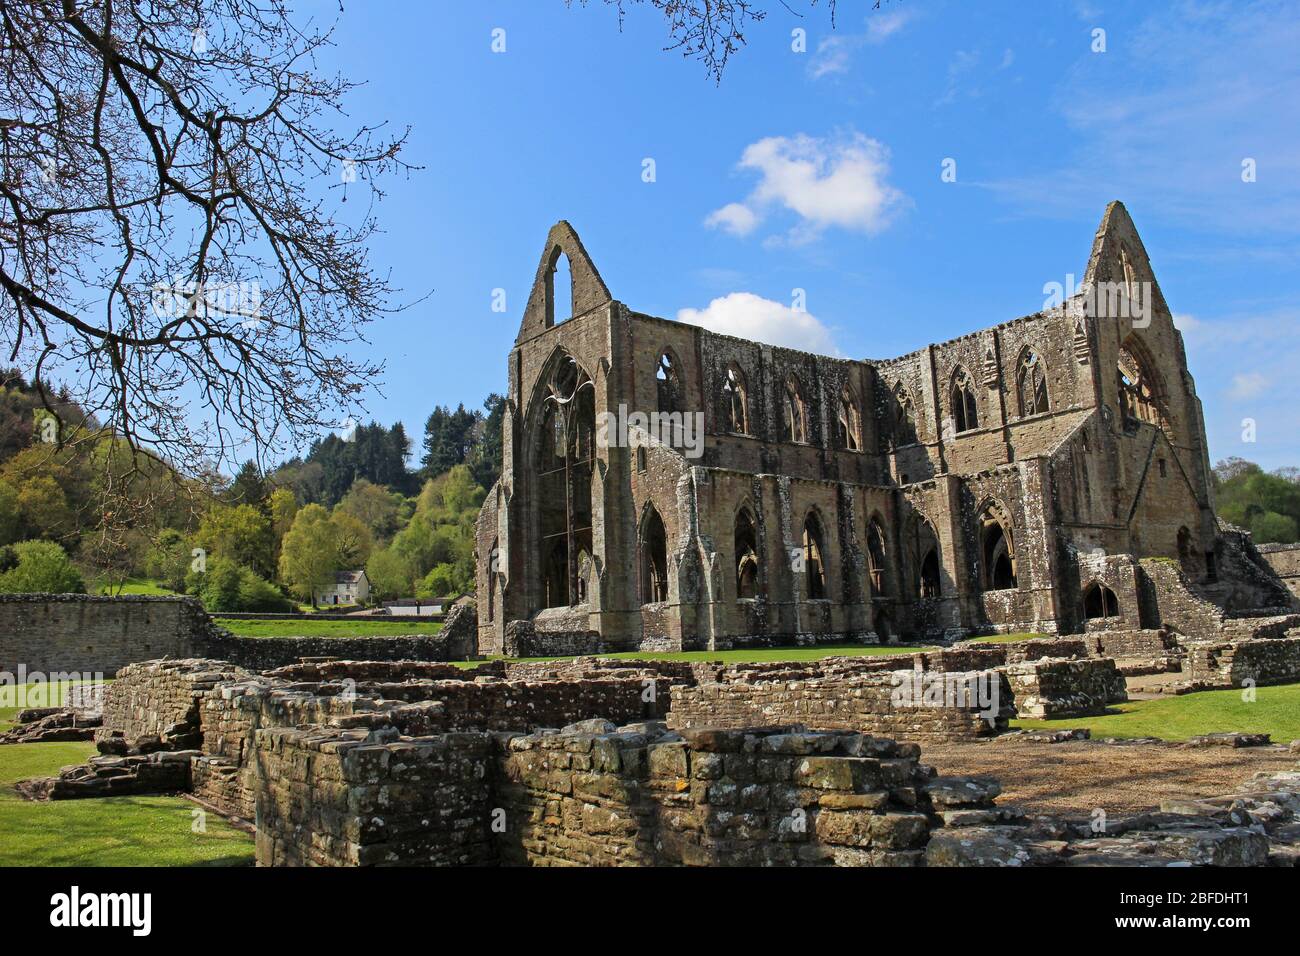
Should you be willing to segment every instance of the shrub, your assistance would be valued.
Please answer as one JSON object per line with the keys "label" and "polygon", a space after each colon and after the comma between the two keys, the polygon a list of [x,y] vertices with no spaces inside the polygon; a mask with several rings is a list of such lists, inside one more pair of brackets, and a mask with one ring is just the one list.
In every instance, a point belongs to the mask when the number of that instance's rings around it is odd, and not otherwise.
{"label": "shrub", "polygon": [[13,545],[8,560],[14,562],[11,568],[0,574],[0,593],[85,593],[85,585],[80,573],[70,560],[62,547],[54,542],[39,540],[29,540]]}

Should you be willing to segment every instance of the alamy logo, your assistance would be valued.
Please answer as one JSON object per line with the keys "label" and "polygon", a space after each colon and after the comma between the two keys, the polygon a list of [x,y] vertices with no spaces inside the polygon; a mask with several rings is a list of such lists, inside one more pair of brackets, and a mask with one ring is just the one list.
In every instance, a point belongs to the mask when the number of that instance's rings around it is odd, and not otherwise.
{"label": "alamy logo", "polygon": [[58,893],[51,897],[50,925],[59,928],[100,927],[130,927],[136,937],[148,936],[151,931],[151,913],[152,901],[150,893],[82,893],[75,884],[68,893]]}
{"label": "alamy logo", "polygon": [[651,412],[629,411],[625,404],[619,404],[617,412],[601,412],[597,417],[596,446],[607,449],[614,447],[637,449],[651,440],[682,450],[683,456],[692,460],[702,456],[704,443],[704,416],[702,412]]}

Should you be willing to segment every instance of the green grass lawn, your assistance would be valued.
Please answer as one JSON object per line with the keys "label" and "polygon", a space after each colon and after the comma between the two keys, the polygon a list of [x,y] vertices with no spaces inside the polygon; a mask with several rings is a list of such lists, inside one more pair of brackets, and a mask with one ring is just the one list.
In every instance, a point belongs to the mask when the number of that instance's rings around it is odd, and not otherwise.
{"label": "green grass lawn", "polygon": [[1028,729],[1088,728],[1094,738],[1114,737],[1118,738],[1157,737],[1168,740],[1183,740],[1196,735],[1214,732],[1270,733],[1275,743],[1286,743],[1300,738],[1300,684],[1257,688],[1255,702],[1243,702],[1241,690],[1208,691],[1174,697],[1129,702],[1115,706],[1112,713],[1099,717],[1012,721],[1012,727]]}
{"label": "green grass lawn", "polygon": [[224,618],[217,616],[214,623],[237,635],[247,637],[328,637],[341,638],[398,636],[414,634],[435,634],[443,627],[442,622],[416,619],[376,619],[360,618],[348,621],[300,619],[270,620],[249,620]]}
{"label": "green grass lawn", "polygon": [[24,801],[12,788],[16,780],[55,775],[62,766],[83,762],[96,751],[91,742],[0,745],[0,866],[159,866],[252,865],[254,853],[252,836],[235,829],[213,813],[206,814],[206,833],[192,833],[194,804],[179,797],[147,796],[41,802]]}
{"label": "green grass lawn", "polygon": [[162,586],[153,580],[134,578],[129,578],[121,585],[120,589],[111,584],[102,584],[97,592],[103,595],[113,595],[117,594],[130,595],[168,596],[177,594],[176,592]]}
{"label": "green grass lawn", "polygon": [[1015,642],[1043,638],[1047,636],[1043,634],[1023,632],[1003,635],[993,635],[978,637],[960,641],[955,646],[959,647],[966,644],[995,644]]}
{"label": "green grass lawn", "polygon": [[[625,660],[716,661],[735,663],[782,661],[806,661],[839,656],[873,656],[909,654],[915,651],[935,649],[928,645],[888,645],[827,644],[823,645],[779,648],[753,648],[713,651],[659,652],[630,651],[591,655],[604,658]],[[538,657],[534,658],[505,658],[514,661],[542,661],[567,659],[563,657]],[[471,668],[482,662],[476,661],[453,662],[462,667]]]}
{"label": "green grass lawn", "polygon": [[20,695],[17,687],[10,685],[0,685],[0,732],[10,729],[19,710],[34,707],[61,706],[65,701],[66,693],[69,688],[78,682],[69,682],[44,686],[41,690],[48,696],[38,700],[32,692],[33,684],[21,685],[28,693]]}

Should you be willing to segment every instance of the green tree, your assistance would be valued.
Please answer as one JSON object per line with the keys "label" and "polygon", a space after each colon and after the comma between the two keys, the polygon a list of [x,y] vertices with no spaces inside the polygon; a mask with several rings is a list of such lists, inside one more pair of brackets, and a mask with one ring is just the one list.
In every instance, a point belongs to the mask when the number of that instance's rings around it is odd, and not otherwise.
{"label": "green tree", "polygon": [[231,559],[238,565],[248,567],[256,573],[269,573],[273,567],[272,558],[274,545],[271,518],[258,507],[250,504],[234,506],[216,504],[203,518],[195,537],[197,545],[207,551],[210,556],[219,556]]}
{"label": "green tree", "polygon": [[15,566],[0,575],[0,593],[85,593],[85,586],[81,576],[63,548],[55,542],[39,540],[28,540],[11,546]]}
{"label": "green tree", "polygon": [[352,515],[361,521],[377,540],[387,540],[397,531],[398,518],[402,496],[364,478],[359,478],[335,509]]}
{"label": "green tree", "polygon": [[9,481],[0,480],[0,545],[6,545],[11,543],[19,537],[21,526],[21,513],[19,508],[17,491]]}
{"label": "green tree", "polygon": [[1299,540],[1297,521],[1293,518],[1273,512],[1263,512],[1253,517],[1250,528],[1256,544],[1289,543]]}
{"label": "green tree", "polygon": [[331,523],[329,512],[321,504],[309,504],[298,511],[291,527],[283,538],[279,566],[280,578],[294,594],[311,601],[314,607],[316,594],[332,582],[334,573],[342,568],[337,547],[337,528]]}
{"label": "green tree", "polygon": [[371,584],[372,596],[377,600],[391,600],[408,597],[414,595],[416,575],[412,563],[394,548],[389,547],[374,552],[366,565],[367,576]]}

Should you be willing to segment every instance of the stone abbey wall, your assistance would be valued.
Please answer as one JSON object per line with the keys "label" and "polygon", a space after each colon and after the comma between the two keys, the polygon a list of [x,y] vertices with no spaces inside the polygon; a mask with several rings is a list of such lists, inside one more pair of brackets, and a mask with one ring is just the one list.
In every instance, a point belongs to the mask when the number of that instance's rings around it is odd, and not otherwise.
{"label": "stone abbey wall", "polygon": [[259,766],[257,859],[260,865],[596,865],[920,865],[933,823],[924,787],[934,772],[918,764],[919,748],[853,734],[716,731],[687,732],[683,739],[651,725],[616,726],[596,720],[588,726],[535,735],[444,734],[413,740],[329,728],[261,730],[256,737]]}
{"label": "stone abbey wall", "polygon": [[367,638],[239,637],[215,626],[196,598],[178,596],[101,596],[66,594],[0,594],[0,671],[11,673],[100,673],[109,677],[128,664],[167,657],[179,659],[201,657],[231,662],[257,671],[293,664],[305,657],[325,656],[338,658],[447,661],[464,659],[474,650],[477,628],[472,606],[455,608],[438,634]]}
{"label": "stone abbey wall", "polygon": [[[1003,678],[995,671],[954,674],[904,671],[877,675],[799,680],[766,680],[703,684],[693,687],[673,686],[668,726],[681,730],[711,727],[738,728],[797,723],[818,730],[842,730],[899,737],[906,740],[941,741],[991,736],[1006,730],[1008,717],[1012,715],[1010,690],[1003,688]],[[962,687],[985,684],[998,686],[994,714],[986,717],[977,701],[947,706],[928,706],[913,693],[906,696],[915,703],[903,705],[897,701],[901,680],[913,680],[913,675],[920,680],[942,684],[945,677]]]}
{"label": "stone abbey wall", "polygon": [[192,598],[131,596],[106,597],[68,594],[0,594],[0,670],[16,674],[22,666],[29,672],[55,673],[69,672],[114,674],[126,664],[165,657],[193,657],[208,621],[199,603]]}

